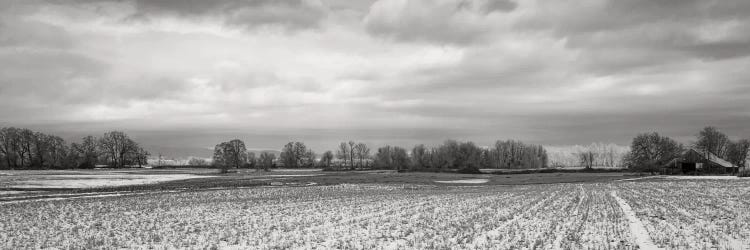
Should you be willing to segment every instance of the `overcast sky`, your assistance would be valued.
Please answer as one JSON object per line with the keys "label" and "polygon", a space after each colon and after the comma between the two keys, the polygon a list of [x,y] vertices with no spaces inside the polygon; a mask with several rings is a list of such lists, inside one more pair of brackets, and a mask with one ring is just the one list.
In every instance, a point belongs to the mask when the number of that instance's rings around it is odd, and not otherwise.
{"label": "overcast sky", "polygon": [[151,147],[210,147],[234,136],[245,140],[250,148],[279,148],[287,140],[302,140],[320,151],[334,148],[337,142],[350,139],[410,146],[418,142],[435,143],[448,139],[473,140],[486,145],[497,139],[519,139],[530,142],[555,145],[603,142],[626,144],[638,132],[657,131],[687,142],[702,126],[715,125],[733,137],[750,137],[750,1],[744,0],[388,0],[134,0],[128,1],[0,0],[0,125],[28,127],[66,135],[95,134],[111,129],[125,130]]}

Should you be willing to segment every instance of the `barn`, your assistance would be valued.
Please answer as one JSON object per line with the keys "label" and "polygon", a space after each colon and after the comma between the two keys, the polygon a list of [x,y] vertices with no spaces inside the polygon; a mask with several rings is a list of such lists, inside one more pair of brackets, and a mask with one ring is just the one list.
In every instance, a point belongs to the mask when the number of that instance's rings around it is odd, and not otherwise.
{"label": "barn", "polygon": [[662,170],[663,174],[691,174],[714,173],[734,173],[739,167],[711,153],[704,152],[691,148],[684,151],[680,157],[676,158],[663,166]]}

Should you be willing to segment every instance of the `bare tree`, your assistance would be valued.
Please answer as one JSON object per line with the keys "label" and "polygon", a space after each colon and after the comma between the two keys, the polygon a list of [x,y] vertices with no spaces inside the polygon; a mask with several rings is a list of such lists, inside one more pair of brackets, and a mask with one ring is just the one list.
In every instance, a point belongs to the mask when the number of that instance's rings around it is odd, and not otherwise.
{"label": "bare tree", "polygon": [[334,156],[332,152],[330,151],[325,151],[321,156],[320,162],[319,162],[322,167],[326,168],[330,168],[332,160],[333,160]]}
{"label": "bare tree", "polygon": [[267,152],[262,152],[259,157],[258,163],[259,167],[266,171],[268,171],[271,166],[273,165],[273,161],[275,160],[275,156],[273,153]]}
{"label": "bare tree", "polygon": [[188,164],[190,166],[207,166],[208,164],[208,163],[205,159],[201,158],[198,158],[194,157],[189,159]]}
{"label": "bare tree", "polygon": [[377,151],[375,155],[375,161],[374,163],[377,168],[385,169],[392,168],[394,167],[393,162],[392,153],[393,155],[393,149],[391,146],[387,145],[377,149]]}
{"label": "bare tree", "polygon": [[394,147],[387,145],[378,149],[375,155],[375,165],[379,168],[402,170],[406,168],[409,164],[409,159],[408,154],[406,150],[400,147]]}
{"label": "bare tree", "polygon": [[399,147],[394,147],[393,152],[391,156],[392,158],[392,162],[395,166],[397,170],[401,170],[406,168],[408,166],[409,162],[408,154],[406,149]]}
{"label": "bare tree", "polygon": [[413,166],[418,169],[424,169],[428,167],[429,163],[429,156],[430,158],[429,152],[423,143],[415,146],[412,150],[412,166]]}
{"label": "bare tree", "polygon": [[709,152],[721,158],[725,158],[730,141],[727,136],[716,128],[709,126],[700,131],[697,137],[697,142],[695,142],[695,147],[703,152],[707,157]]}
{"label": "bare tree", "polygon": [[353,170],[354,170],[354,161],[355,149],[354,151],[355,142],[353,141],[349,141],[348,143],[349,147],[349,151],[350,169]]}
{"label": "bare tree", "polygon": [[308,149],[300,158],[301,163],[300,166],[307,167],[311,168],[315,166],[315,163],[316,153],[310,149]]}
{"label": "bare tree", "polygon": [[71,168],[75,167],[74,164],[74,160],[71,156],[70,147],[66,144],[65,140],[58,136],[51,136],[48,138],[49,142],[49,147],[48,151],[49,155],[50,166],[57,168],[63,168],[67,167]]}
{"label": "bare tree", "polygon": [[21,167],[28,167],[27,164],[31,165],[32,159],[32,152],[34,137],[34,132],[28,129],[21,129],[20,134],[20,147],[19,155],[21,162]]}
{"label": "bare tree", "polygon": [[285,167],[294,168],[302,166],[307,166],[311,160],[309,156],[312,156],[314,162],[314,154],[312,151],[308,150],[305,144],[301,142],[289,142],[283,147],[279,158]]}
{"label": "bare tree", "polygon": [[0,128],[0,161],[8,167],[13,168],[26,168],[30,167],[39,168],[93,168],[100,160],[100,156],[104,156],[101,160],[113,167],[121,167],[134,164],[144,165],[149,153],[127,136],[124,132],[114,131],[106,133],[103,137],[98,139],[92,136],[85,136],[81,143],[72,143],[69,147],[61,137],[25,129],[11,128]]}
{"label": "bare tree", "polygon": [[228,168],[232,167],[234,168],[238,168],[247,162],[247,151],[244,142],[238,139],[235,139],[228,142],[223,142],[217,145],[216,146],[214,152],[214,165],[215,165],[221,168],[223,173],[228,172]]}
{"label": "bare tree", "polygon": [[30,139],[33,144],[34,153],[35,159],[32,164],[40,168],[44,168],[47,165],[45,161],[48,154],[49,149],[50,145],[50,137],[43,133],[38,132],[34,132]]}
{"label": "bare tree", "polygon": [[595,163],[594,162],[596,157],[596,153],[593,151],[589,150],[589,151],[580,152],[578,153],[580,161],[580,165],[583,167],[588,169],[592,169]]}
{"label": "bare tree", "polygon": [[748,155],[750,152],[750,140],[744,139],[736,142],[733,142],[729,144],[727,156],[727,160],[734,164],[738,167],[737,171],[739,171],[739,167],[746,167]]}
{"label": "bare tree", "polygon": [[124,167],[127,163],[129,154],[132,155],[132,152],[136,151],[138,148],[137,144],[128,137],[124,132],[118,131],[112,131],[104,134],[100,141],[99,145],[102,149],[103,154],[108,157],[110,161],[110,165],[114,167]]}
{"label": "bare tree", "polygon": [[229,141],[230,146],[229,148],[229,154],[231,165],[235,168],[240,168],[243,164],[247,162],[247,151],[244,141],[237,139]]}
{"label": "bare tree", "polygon": [[652,173],[658,170],[659,167],[663,166],[680,155],[682,151],[682,146],[670,138],[657,134],[659,133],[648,133],[640,134],[633,139],[631,146],[631,151],[625,160],[629,168],[641,171],[647,171]]}
{"label": "bare tree", "polygon": [[14,169],[19,167],[18,165],[19,129],[12,127],[8,128],[4,128],[0,129],[0,152],[6,160],[7,167]]}
{"label": "bare tree", "polygon": [[134,151],[133,149],[134,155],[134,160],[136,164],[140,167],[141,167],[148,164],[148,158],[150,155],[150,153],[136,144]]}
{"label": "bare tree", "polygon": [[256,154],[252,152],[248,152],[247,155],[247,163],[249,168],[254,168],[258,165],[257,163],[257,159],[255,155]]}
{"label": "bare tree", "polygon": [[488,165],[489,165],[495,168],[543,168],[548,166],[548,156],[545,148],[540,145],[526,144],[520,141],[509,140],[507,141],[497,141],[494,147],[489,154],[488,161]]}
{"label": "bare tree", "polygon": [[359,160],[359,166],[360,168],[364,168],[364,160],[369,158],[370,156],[370,148],[364,143],[359,143],[354,146],[353,151],[356,151],[356,155]]}
{"label": "bare tree", "polygon": [[73,143],[71,147],[73,151],[76,155],[77,160],[76,161],[77,167],[82,168],[94,168],[98,161],[98,159],[101,153],[98,139],[92,136],[87,136],[82,138],[81,144]]}
{"label": "bare tree", "polygon": [[[336,153],[336,157],[341,160],[343,160],[343,165],[346,165],[347,162],[349,157],[350,151],[349,147],[348,147],[347,143],[343,142],[341,143],[340,143],[339,147]],[[341,165],[340,163],[339,166]]]}

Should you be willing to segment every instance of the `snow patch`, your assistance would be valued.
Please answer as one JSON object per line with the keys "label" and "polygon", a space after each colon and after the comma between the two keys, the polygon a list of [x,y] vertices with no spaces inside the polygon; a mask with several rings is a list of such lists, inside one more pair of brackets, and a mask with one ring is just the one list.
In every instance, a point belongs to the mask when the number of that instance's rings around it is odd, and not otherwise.
{"label": "snow patch", "polygon": [[261,177],[306,177],[317,176],[321,176],[325,174],[289,174],[283,175],[285,174],[280,174],[278,175],[264,175]]}
{"label": "snow patch", "polygon": [[18,194],[30,192],[31,191],[6,191],[0,190],[0,195],[5,195]]}
{"label": "snow patch", "polygon": [[105,187],[136,185],[151,184],[161,182],[197,178],[205,178],[211,176],[202,176],[187,174],[148,175],[134,175],[125,174],[121,175],[50,175],[37,179],[16,181],[9,187],[18,188],[82,188]]}
{"label": "snow patch", "polygon": [[622,199],[617,195],[616,191],[612,191],[611,195],[617,202],[623,211],[624,214],[629,222],[630,230],[635,239],[636,243],[638,244],[640,249],[663,249],[656,246],[651,239],[648,232],[640,220],[636,216],[632,209],[626,201]]}
{"label": "snow patch", "polygon": [[490,180],[488,179],[464,179],[462,180],[441,181],[433,181],[439,183],[458,184],[481,184],[486,183]]}
{"label": "snow patch", "polygon": [[301,169],[295,169],[291,168],[287,169],[288,168],[284,168],[280,169],[273,169],[269,171],[276,172],[318,172],[323,170],[321,169],[309,169],[305,168]]}
{"label": "snow patch", "polygon": [[669,179],[675,179],[694,180],[740,180],[742,179],[736,176],[667,176],[664,178]]}

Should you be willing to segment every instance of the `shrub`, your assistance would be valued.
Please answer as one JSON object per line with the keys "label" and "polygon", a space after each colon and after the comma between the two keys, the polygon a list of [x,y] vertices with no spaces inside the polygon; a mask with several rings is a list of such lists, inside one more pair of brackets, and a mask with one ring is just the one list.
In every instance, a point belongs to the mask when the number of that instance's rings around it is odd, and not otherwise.
{"label": "shrub", "polygon": [[738,177],[750,177],[750,170],[746,169],[741,170],[738,174]]}
{"label": "shrub", "polygon": [[77,166],[77,167],[81,169],[93,169],[95,168],[95,164],[94,164],[90,162],[83,162],[81,163]]}
{"label": "shrub", "polygon": [[458,173],[467,174],[482,174],[482,173],[478,167],[474,166],[466,166],[462,168],[461,168],[457,171]]}

